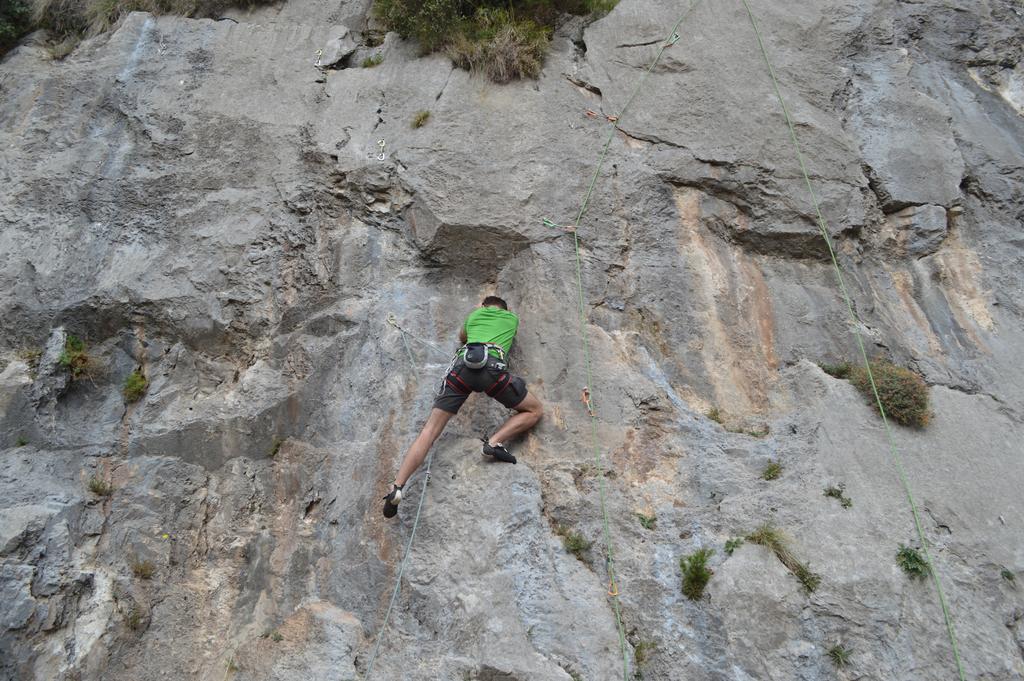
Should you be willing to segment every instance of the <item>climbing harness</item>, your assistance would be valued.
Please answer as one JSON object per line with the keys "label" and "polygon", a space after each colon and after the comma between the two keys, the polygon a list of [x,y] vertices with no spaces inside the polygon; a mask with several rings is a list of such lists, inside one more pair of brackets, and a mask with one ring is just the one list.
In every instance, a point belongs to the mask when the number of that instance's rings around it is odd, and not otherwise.
{"label": "climbing harness", "polygon": [[[678,29],[702,0],[691,0],[689,6],[676,21],[648,68],[637,81],[636,85],[617,115],[605,117],[609,124],[609,131],[601,149],[596,166],[572,226],[579,319],[579,333],[582,342],[587,386],[593,386],[593,375],[585,308],[586,301],[582,283],[582,262],[578,229],[588,206],[612,141],[623,117],[635,99],[647,78],[657,65],[666,49],[678,41]],[[597,426],[597,415],[590,388],[584,386],[583,401],[589,414],[592,448],[598,473],[600,506],[603,518],[603,535],[606,552],[606,569],[609,581],[608,594],[611,599],[616,619],[623,665],[622,672],[623,681],[629,681],[629,661],[619,595],[620,591],[614,567],[614,555],[606,497],[604,469]],[[545,219],[545,224],[556,225]]]}
{"label": "climbing harness", "polygon": [[876,404],[882,419],[891,456],[911,509],[918,538],[936,588],[960,681],[967,681],[959,651],[957,638],[950,610],[946,600],[940,577],[931,557],[919,512],[877,387],[860,329],[861,321],[854,308],[831,237],[816,194],[813,188],[803,154],[797,138],[793,121],[781,93],[780,86],[753,13],[747,0],[741,0],[752,25],[760,51],[771,79],[774,91],[782,110],[801,171],[815,211],[818,227],[827,246],[838,285],[852,321],[854,333]]}

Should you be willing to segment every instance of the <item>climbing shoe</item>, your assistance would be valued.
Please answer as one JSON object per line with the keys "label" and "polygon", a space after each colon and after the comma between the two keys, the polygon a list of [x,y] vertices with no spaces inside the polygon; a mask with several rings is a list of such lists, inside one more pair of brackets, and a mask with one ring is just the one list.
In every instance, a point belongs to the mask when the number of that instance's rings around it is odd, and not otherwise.
{"label": "climbing shoe", "polygon": [[397,509],[402,497],[402,487],[397,485],[393,485],[391,490],[387,495],[383,497],[384,502],[383,511],[384,518],[393,518],[397,513]]}
{"label": "climbing shoe", "polygon": [[483,441],[483,454],[491,457],[498,461],[516,464],[517,460],[503,445],[499,444],[491,446],[485,438]]}

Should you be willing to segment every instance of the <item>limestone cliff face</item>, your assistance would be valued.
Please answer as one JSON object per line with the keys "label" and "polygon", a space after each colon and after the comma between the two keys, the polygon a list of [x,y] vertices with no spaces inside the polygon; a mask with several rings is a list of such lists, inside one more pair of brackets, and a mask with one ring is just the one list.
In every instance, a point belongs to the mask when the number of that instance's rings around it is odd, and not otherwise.
{"label": "limestone cliff face", "polygon": [[[513,363],[547,407],[546,421],[518,446],[518,467],[482,462],[475,436],[498,425],[503,411],[477,396],[441,438],[403,590],[375,667],[375,679],[548,680],[622,678],[618,636],[606,586],[596,468],[588,445],[571,237],[541,221],[571,222],[602,145],[603,113],[616,114],[683,4],[626,0],[601,21],[564,25],[539,80],[496,86],[389,34],[380,48],[365,45],[368,1],[290,0],[277,8],[215,21],[133,14],[59,63],[28,43],[0,62],[0,343],[6,359],[0,377],[0,676],[9,679],[361,679],[412,523],[413,502],[387,524],[377,503],[422,420],[462,318],[487,292],[500,291],[524,321]],[[597,412],[631,672],[646,679],[951,679],[957,675],[933,584],[907,579],[893,557],[917,538],[879,420],[848,383],[828,377],[814,363],[856,357],[852,332],[753,33],[739,1],[700,3],[623,120],[580,234]],[[755,3],[872,351],[918,369],[932,385],[934,420],[925,431],[895,431],[953,613],[967,679],[1024,679],[1024,421],[1024,140],[1021,5],[1013,0],[917,1]],[[723,543],[770,520],[822,580],[810,595],[767,549],[747,543],[728,556]],[[716,548],[706,598],[692,603],[681,594],[678,559],[700,547]],[[57,362],[67,332],[86,339],[94,363],[89,377],[71,382]],[[581,562],[563,549],[555,526],[573,527],[596,543]],[[152,383],[143,401],[125,406],[119,386],[140,365]],[[836,671],[826,652],[839,641],[853,652],[847,670]],[[821,490],[841,482],[853,504],[846,510]],[[389,316],[426,342],[410,340],[414,367]],[[113,484],[109,497],[88,491],[92,477]],[[769,460],[783,464],[779,480],[760,479]],[[156,568],[148,581],[132,573],[145,560]],[[377,51],[385,58],[375,69],[357,66]],[[425,127],[409,125],[418,110],[432,112]],[[640,526],[636,513],[657,516],[653,530]],[[38,365],[18,350],[42,348]]]}

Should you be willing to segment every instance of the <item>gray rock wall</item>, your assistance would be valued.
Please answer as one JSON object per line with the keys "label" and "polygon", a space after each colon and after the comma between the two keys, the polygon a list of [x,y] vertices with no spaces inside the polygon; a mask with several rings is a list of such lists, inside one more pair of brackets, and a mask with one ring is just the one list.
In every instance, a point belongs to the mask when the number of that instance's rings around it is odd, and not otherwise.
{"label": "gray rock wall", "polygon": [[[58,63],[30,42],[0,62],[0,386],[0,677],[14,679],[361,679],[382,620],[422,486],[418,475],[395,523],[381,519],[378,502],[422,420],[463,316],[488,292],[503,294],[523,319],[513,363],[548,409],[544,422],[520,444],[515,468],[480,461],[476,437],[504,418],[498,406],[475,397],[441,437],[407,576],[373,678],[515,681],[621,678],[623,662],[606,581],[597,475],[585,409],[571,235],[541,221],[572,222],[601,149],[606,115],[617,113],[682,8],[675,3],[625,0],[605,19],[563,25],[539,80],[496,86],[389,34],[379,48],[366,43],[368,2],[290,0],[279,7],[209,21],[134,14]],[[878,419],[850,385],[825,375],[814,363],[856,358],[852,331],[768,77],[740,2],[699,3],[621,123],[579,234],[600,439],[631,677],[650,679],[948,679],[957,676],[934,585],[906,578],[894,561],[899,545],[916,543],[913,520]],[[895,434],[953,614],[967,679],[1024,679],[1024,506],[1022,488],[1024,129],[1020,83],[1024,10],[1011,0],[846,3],[820,0],[755,5],[872,352],[914,367],[932,384],[933,424]],[[810,595],[767,549],[747,543],[727,555],[724,543],[772,521],[822,582]],[[715,548],[706,597],[693,603],[680,593],[679,558],[701,547]],[[87,376],[71,382],[57,362],[67,332],[86,339],[93,363]],[[142,401],[125,406],[119,386],[140,366],[152,383]],[[558,525],[580,531],[595,544],[579,561],[561,546]],[[836,671],[826,652],[838,642],[852,651],[849,668]],[[841,482],[853,504],[845,510],[822,489]],[[389,315],[410,332],[413,364]],[[769,460],[783,464],[779,480],[760,479]],[[89,491],[91,479],[112,484],[109,497]],[[418,110],[432,112],[425,127],[410,126]],[[640,526],[636,513],[658,517],[653,530]],[[375,69],[358,66],[376,52],[385,58]],[[135,574],[147,560],[156,570],[149,580]]]}

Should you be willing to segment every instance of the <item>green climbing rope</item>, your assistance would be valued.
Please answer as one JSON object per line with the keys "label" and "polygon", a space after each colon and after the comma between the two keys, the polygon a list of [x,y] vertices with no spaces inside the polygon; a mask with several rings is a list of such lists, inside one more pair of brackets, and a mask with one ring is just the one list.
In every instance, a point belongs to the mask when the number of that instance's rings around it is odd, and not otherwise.
{"label": "green climbing rope", "polygon": [[[432,450],[427,457],[420,497],[415,514],[413,523],[398,572],[396,576],[395,585],[381,626],[377,633],[374,646],[368,661],[365,677],[366,681],[371,679],[373,668],[383,637],[400,590],[401,581],[410,557],[412,544],[418,527],[429,481],[433,452]],[[416,363],[405,337],[406,331],[399,326],[393,315],[389,315],[387,322],[400,331],[414,376],[416,375]]]}
{"label": "green climbing rope", "polygon": [[932,560],[918,509],[883,405],[877,388],[860,329],[861,322],[854,308],[820,205],[813,188],[791,116],[783,98],[775,72],[770,60],[756,20],[747,0],[741,0],[749,18],[789,130],[790,137],[815,211],[818,225],[829,252],[839,287],[853,323],[855,337],[876,403],[882,418],[890,452],[912,512],[915,527],[937,591],[960,680],[965,681],[966,677],[958,647],[955,629],[939,575]]}
{"label": "green climbing rope", "polygon": [[[580,335],[582,340],[587,386],[590,391],[589,395],[593,396],[593,378],[585,311],[585,299],[582,282],[582,270],[578,230],[583,216],[589,204],[615,132],[619,127],[625,114],[638,94],[645,81],[660,60],[665,50],[679,40],[678,29],[702,0],[691,0],[689,7],[676,21],[647,70],[643,74],[617,115],[609,118],[609,133],[603,144],[596,167],[575,219],[572,231],[574,242],[576,282],[577,286]],[[614,555],[606,497],[604,470],[597,427],[596,409],[588,397],[587,405],[590,416],[591,443],[598,475],[600,505],[603,518],[603,535],[606,551],[606,568],[609,581],[608,593],[611,598],[615,614],[623,663],[623,681],[629,681],[629,664],[619,596],[618,582],[614,564]]]}

